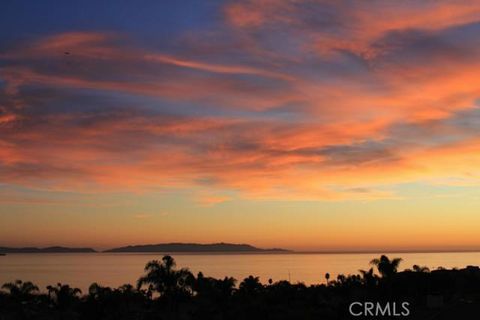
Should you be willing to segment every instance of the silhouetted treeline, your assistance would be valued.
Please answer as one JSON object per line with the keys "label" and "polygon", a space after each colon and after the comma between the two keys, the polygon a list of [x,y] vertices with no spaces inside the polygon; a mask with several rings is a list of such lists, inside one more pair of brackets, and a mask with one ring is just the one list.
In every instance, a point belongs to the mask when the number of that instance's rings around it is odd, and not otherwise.
{"label": "silhouetted treeline", "polygon": [[[45,319],[90,319],[116,319],[163,320],[178,319],[233,319],[348,319],[353,318],[348,309],[352,302],[409,303],[410,314],[407,319],[478,319],[480,314],[480,268],[471,266],[461,270],[438,269],[431,271],[426,267],[414,266],[409,270],[397,272],[402,259],[390,259],[384,255],[371,261],[372,269],[361,270],[356,275],[340,275],[335,279],[331,279],[329,274],[324,275],[326,283],[307,286],[301,283],[293,284],[287,281],[274,282],[270,279],[267,284],[262,284],[258,277],[250,276],[238,283],[234,278],[217,279],[205,276],[200,272],[195,276],[187,268],[177,269],[173,257],[165,256],[159,261],[155,260],[147,263],[144,274],[135,285],[126,284],[118,288],[108,288],[93,282],[87,293],[62,283],[45,287],[41,292],[35,284],[18,280],[3,285],[0,294],[0,320]],[[386,319],[390,317],[383,316],[375,319]]]}

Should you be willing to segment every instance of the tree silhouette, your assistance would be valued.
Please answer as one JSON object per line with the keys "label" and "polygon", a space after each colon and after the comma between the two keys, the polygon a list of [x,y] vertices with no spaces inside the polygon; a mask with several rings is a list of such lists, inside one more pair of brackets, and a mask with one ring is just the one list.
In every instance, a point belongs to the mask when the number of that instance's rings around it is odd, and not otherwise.
{"label": "tree silhouette", "polygon": [[377,277],[374,273],[374,272],[373,268],[371,268],[367,271],[363,270],[359,270],[359,271],[361,275],[363,284],[364,284],[369,288],[371,288],[375,286],[377,282]]}
{"label": "tree silhouette", "polygon": [[137,281],[137,289],[139,290],[147,284],[149,291],[155,291],[162,297],[168,297],[173,298],[183,296],[190,296],[193,292],[194,277],[192,274],[186,267],[178,270],[174,269],[176,264],[173,258],[167,255],[162,258],[162,261],[154,260],[147,263],[144,270],[147,273]]}
{"label": "tree silhouette", "polygon": [[385,255],[382,255],[379,259],[377,258],[370,261],[370,264],[374,265],[382,276],[383,278],[387,278],[390,277],[396,273],[400,264],[402,260],[401,258],[395,258],[391,260]]}
{"label": "tree silhouette", "polygon": [[240,291],[248,295],[254,295],[258,292],[263,289],[263,285],[259,282],[259,277],[255,277],[251,275],[250,276],[246,278],[240,283],[239,288]]}
{"label": "tree silhouette", "polygon": [[77,300],[78,300],[78,296],[82,293],[80,289],[71,287],[67,284],[64,285],[58,282],[56,286],[52,286],[50,285],[46,287],[48,291],[49,297],[60,307],[66,307]]}
{"label": "tree silhouette", "polygon": [[17,280],[14,282],[5,283],[2,287],[2,288],[7,290],[12,297],[19,299],[23,299],[31,297],[33,294],[39,291],[39,288],[31,282],[30,281],[24,282],[20,280]]}
{"label": "tree silhouette", "polygon": [[413,265],[413,267],[412,268],[414,272],[422,272],[420,273],[430,272],[430,269],[429,268],[425,266]]}
{"label": "tree silhouette", "polygon": [[[79,319],[111,320],[150,319],[191,320],[230,319],[234,320],[257,319],[281,320],[286,319],[311,319],[316,318],[328,320],[338,319],[345,312],[345,306],[354,298],[360,301],[411,301],[422,319],[433,319],[440,311],[427,306],[428,296],[433,294],[443,297],[444,310],[448,312],[445,319],[464,319],[466,314],[473,319],[477,316],[476,308],[468,308],[480,304],[480,267],[470,266],[463,269],[443,269],[427,272],[428,268],[414,264],[413,270],[397,272],[401,259],[389,259],[385,255],[371,261],[372,267],[354,274],[341,274],[331,280],[329,274],[324,274],[329,285],[315,284],[307,286],[301,283],[293,284],[285,280],[263,285],[258,277],[250,276],[244,279],[237,290],[234,278],[227,277],[218,279],[204,276],[200,271],[195,279],[187,269],[176,269],[174,260],[166,255],[162,260],[148,262],[144,276],[139,279],[139,286],[149,290],[138,289],[127,284],[117,288],[104,287],[96,283],[91,285],[86,295],[80,297],[78,289],[60,283],[47,287],[48,293],[37,293],[38,288],[30,282],[17,281],[5,284],[0,291],[0,319]],[[160,298],[152,301],[151,292]]]}
{"label": "tree silhouette", "polygon": [[209,277],[205,277],[202,272],[199,272],[195,284],[194,289],[197,294],[197,296],[210,298],[216,300],[225,300],[232,296],[235,290],[235,286],[236,280],[231,277],[226,277],[222,280]]}
{"label": "tree silhouette", "polygon": [[95,282],[90,285],[88,292],[89,297],[94,299],[98,299],[105,298],[103,297],[110,295],[112,291],[111,288],[107,287],[100,286],[99,284]]}
{"label": "tree silhouette", "polygon": [[235,278],[231,277],[226,277],[222,280],[217,281],[217,285],[220,289],[222,293],[223,296],[231,296],[235,291],[235,285],[237,281]]}
{"label": "tree silhouette", "polygon": [[346,281],[347,277],[345,275],[341,274],[340,274],[338,275],[337,276],[337,283],[340,284],[344,284]]}

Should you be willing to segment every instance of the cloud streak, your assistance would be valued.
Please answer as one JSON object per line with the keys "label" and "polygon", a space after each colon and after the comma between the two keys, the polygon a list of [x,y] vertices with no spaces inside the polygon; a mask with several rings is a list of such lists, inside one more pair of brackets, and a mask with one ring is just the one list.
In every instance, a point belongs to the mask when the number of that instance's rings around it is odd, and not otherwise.
{"label": "cloud streak", "polygon": [[[445,173],[461,180],[478,176],[477,131],[480,65],[477,59],[480,47],[477,35],[480,30],[480,7],[459,2],[363,2],[352,5],[326,2],[266,0],[228,3],[219,9],[224,29],[212,32],[196,31],[186,40],[159,49],[140,45],[127,35],[110,32],[65,32],[7,44],[0,53],[0,179],[5,184],[76,191],[93,189],[138,191],[158,188],[176,189],[201,188],[206,195],[216,195],[218,190],[233,191],[244,197],[258,199],[298,199],[331,200],[392,198],[394,194],[383,189],[407,182],[445,180]],[[222,196],[200,196],[200,203],[211,205],[228,200]],[[216,39],[199,47],[201,39]]]}

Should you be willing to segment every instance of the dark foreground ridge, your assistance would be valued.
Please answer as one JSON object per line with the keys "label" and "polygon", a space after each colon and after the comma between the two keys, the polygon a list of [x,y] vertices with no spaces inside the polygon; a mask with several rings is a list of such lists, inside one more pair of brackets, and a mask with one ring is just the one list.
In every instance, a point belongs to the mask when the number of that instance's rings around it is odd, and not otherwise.
{"label": "dark foreground ridge", "polygon": [[466,320],[480,318],[480,268],[472,265],[460,270],[454,269],[448,270],[441,268],[431,271],[427,268],[416,265],[402,272],[397,272],[401,259],[390,259],[384,255],[377,259],[372,259],[370,270],[360,270],[358,275],[339,275],[333,280],[327,272],[324,283],[307,286],[302,283],[291,283],[285,280],[275,281],[269,279],[265,285],[258,277],[250,276],[244,279],[237,286],[237,280],[231,277],[220,279],[204,276],[200,271],[196,276],[186,268],[176,268],[174,259],[170,256],[148,262],[136,285],[126,284],[116,288],[105,287],[93,282],[86,293],[62,283],[41,288],[30,282],[17,280],[4,284],[0,290],[0,320],[60,319],[83,320],[208,320],[244,320],[267,319],[272,320],[305,319],[326,320],[359,319]]}
{"label": "dark foreground ridge", "polygon": [[104,251],[105,252],[160,252],[164,253],[185,252],[240,252],[289,252],[288,250],[275,248],[271,249],[262,249],[246,244],[217,243],[209,244],[185,243],[166,243],[162,244],[138,245],[116,248]]}
{"label": "dark foreground ridge", "polygon": [[9,247],[0,247],[0,254],[17,253],[88,253],[97,252],[91,248],[74,248],[55,246],[53,247],[40,248],[34,247],[13,248]]}

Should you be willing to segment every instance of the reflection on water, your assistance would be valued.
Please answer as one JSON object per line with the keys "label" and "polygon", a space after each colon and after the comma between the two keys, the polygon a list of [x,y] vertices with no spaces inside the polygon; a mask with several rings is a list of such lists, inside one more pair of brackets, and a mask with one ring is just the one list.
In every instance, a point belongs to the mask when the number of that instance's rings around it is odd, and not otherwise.
{"label": "reflection on water", "polygon": [[[85,291],[91,283],[97,282],[103,285],[117,287],[125,283],[134,284],[143,271],[143,267],[148,260],[161,259],[162,254],[81,253],[83,254],[11,254],[0,257],[0,284],[17,279],[32,281],[44,289],[46,285],[53,284],[58,282],[65,283],[78,287]],[[232,276],[240,280],[252,274],[260,277],[261,281],[266,283],[270,277],[275,281],[289,279],[293,282],[303,282],[307,284],[325,282],[324,275],[328,271],[333,279],[338,274],[358,273],[358,269],[368,269],[369,260],[380,255],[369,253],[360,254],[203,254],[173,254],[178,267],[188,267],[195,274],[201,270],[205,275],[220,278],[227,276]],[[400,269],[411,268],[413,264],[424,265],[432,269],[442,266],[447,268],[462,267],[469,265],[480,265],[480,253],[391,253],[389,257],[402,257],[403,261]]]}

